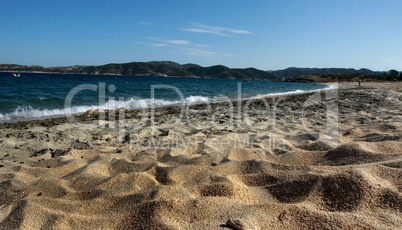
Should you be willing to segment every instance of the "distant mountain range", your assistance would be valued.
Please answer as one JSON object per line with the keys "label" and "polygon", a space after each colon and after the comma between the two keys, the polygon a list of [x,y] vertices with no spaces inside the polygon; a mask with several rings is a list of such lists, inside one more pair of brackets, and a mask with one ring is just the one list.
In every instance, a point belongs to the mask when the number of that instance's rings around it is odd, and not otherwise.
{"label": "distant mountain range", "polygon": [[346,74],[350,73],[354,74],[373,75],[379,75],[383,72],[377,72],[366,69],[354,70],[356,69],[338,68],[299,68],[293,67],[282,70],[272,71],[265,71],[252,68],[231,68],[221,65],[217,65],[209,67],[205,67],[195,64],[186,64],[182,65],[171,61],[152,61],[150,62],[136,62],[117,64],[110,64],[95,66],[85,66],[79,65],[64,67],[50,67],[46,68],[41,66],[27,66],[11,64],[0,64],[0,71],[17,72],[37,72],[60,73],[83,74],[106,75],[146,75],[169,76],[184,76],[191,77],[214,78],[247,79],[255,79],[275,81],[282,81],[286,79],[290,79],[304,76],[330,74]]}
{"label": "distant mountain range", "polygon": [[339,74],[351,74],[372,75],[379,75],[383,74],[383,72],[375,71],[363,68],[358,70],[351,68],[305,68],[291,67],[283,70],[271,71],[266,71],[273,74],[278,77],[283,78],[291,78],[303,76],[320,75],[326,75],[330,74],[334,75]]}

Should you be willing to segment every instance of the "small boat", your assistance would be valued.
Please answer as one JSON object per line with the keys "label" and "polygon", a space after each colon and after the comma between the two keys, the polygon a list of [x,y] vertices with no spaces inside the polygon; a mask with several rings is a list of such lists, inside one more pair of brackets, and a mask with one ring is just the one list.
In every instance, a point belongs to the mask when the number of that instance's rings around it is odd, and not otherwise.
{"label": "small boat", "polygon": [[15,77],[20,77],[20,74],[18,73],[13,73],[12,75]]}

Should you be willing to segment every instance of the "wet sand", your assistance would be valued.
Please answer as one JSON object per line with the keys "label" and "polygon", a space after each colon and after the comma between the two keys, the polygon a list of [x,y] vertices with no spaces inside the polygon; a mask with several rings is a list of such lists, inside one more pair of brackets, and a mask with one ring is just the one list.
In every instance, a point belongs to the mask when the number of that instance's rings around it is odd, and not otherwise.
{"label": "wet sand", "polygon": [[245,101],[208,105],[195,105],[184,110],[180,107],[169,107],[156,109],[153,120],[151,111],[100,111],[96,110],[74,117],[76,124],[65,118],[60,118],[0,125],[0,229],[35,229],[40,228],[87,229],[230,229],[242,225],[247,229],[395,229],[402,227],[402,83],[347,83],[339,85],[339,90]]}

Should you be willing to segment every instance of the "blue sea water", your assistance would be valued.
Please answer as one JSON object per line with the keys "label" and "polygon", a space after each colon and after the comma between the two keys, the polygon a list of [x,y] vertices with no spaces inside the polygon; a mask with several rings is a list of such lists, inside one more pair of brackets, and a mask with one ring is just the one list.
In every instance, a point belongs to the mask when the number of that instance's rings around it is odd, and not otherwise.
{"label": "blue sea water", "polygon": [[19,120],[41,119],[46,117],[63,116],[68,112],[65,108],[67,102],[70,113],[77,114],[96,108],[114,109],[122,107],[130,109],[141,109],[154,105],[159,107],[184,103],[199,103],[223,101],[229,99],[261,97],[275,95],[300,93],[319,90],[330,87],[324,84],[300,83],[276,82],[257,80],[247,81],[231,79],[216,79],[173,77],[147,76],[124,76],[102,75],[60,74],[30,73],[21,73],[21,77],[15,77],[10,73],[0,72],[0,122],[5,122]]}

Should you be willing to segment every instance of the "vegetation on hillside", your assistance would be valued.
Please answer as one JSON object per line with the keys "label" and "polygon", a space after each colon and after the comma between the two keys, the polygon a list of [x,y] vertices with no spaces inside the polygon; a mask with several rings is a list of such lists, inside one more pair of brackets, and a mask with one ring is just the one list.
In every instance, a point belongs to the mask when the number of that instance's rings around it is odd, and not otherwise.
{"label": "vegetation on hillside", "polygon": [[136,62],[116,64],[115,63],[97,66],[82,66],[78,65],[65,67],[51,67],[47,68],[40,66],[27,66],[11,64],[0,64],[0,71],[19,72],[37,72],[60,73],[106,75],[149,75],[189,77],[216,78],[245,79],[254,79],[276,81],[318,82],[339,81],[354,81],[359,79],[374,80],[390,80],[388,81],[402,80],[402,74],[395,70],[391,70],[385,73],[372,71],[368,69],[334,68],[299,68],[293,67],[282,70],[272,71],[264,71],[253,68],[247,68],[243,69],[237,68],[231,68],[221,65],[217,65],[209,67],[204,67],[191,63],[182,65],[169,61],[153,61],[151,62]]}
{"label": "vegetation on hillside", "polygon": [[132,63],[116,64],[109,64],[98,66],[84,66],[62,67],[54,67],[46,68],[38,66],[4,65],[0,65],[0,71],[32,72],[68,73],[90,74],[115,75],[151,75],[174,76],[202,77],[207,78],[220,78],[243,79],[260,79],[276,81],[281,80],[281,78],[267,72],[253,68],[241,69],[232,69],[222,65],[218,65],[209,67],[202,67],[198,65],[192,64],[181,65],[173,62],[130,62]]}
{"label": "vegetation on hillside", "polygon": [[382,72],[371,71],[371,70],[363,68],[358,70],[351,68],[305,68],[291,67],[283,70],[271,71],[271,73],[279,77],[288,78],[294,78],[302,76],[321,75],[331,75],[348,74],[369,75],[375,75],[382,74]]}

